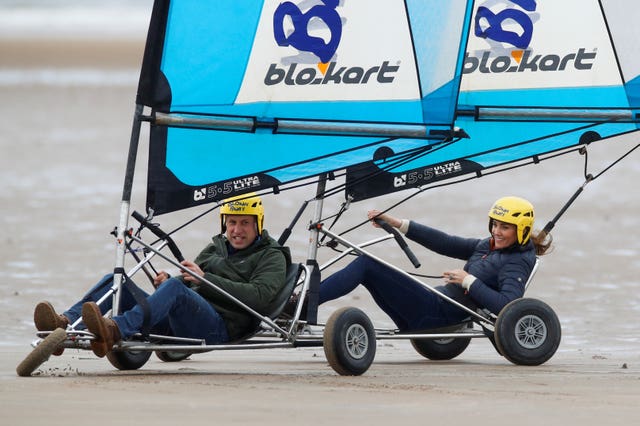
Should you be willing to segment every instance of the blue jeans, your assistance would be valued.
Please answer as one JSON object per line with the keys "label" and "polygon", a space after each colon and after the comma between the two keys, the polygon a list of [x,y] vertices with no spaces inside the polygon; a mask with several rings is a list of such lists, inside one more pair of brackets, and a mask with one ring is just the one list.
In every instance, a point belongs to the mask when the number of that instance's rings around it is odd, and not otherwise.
{"label": "blue jeans", "polygon": [[369,291],[377,305],[390,317],[401,331],[412,331],[458,324],[470,315],[469,314],[438,296],[431,291],[394,270],[366,256],[362,255],[345,267],[321,282],[319,294],[319,303],[321,304],[348,294],[361,284]]}
{"label": "blue jeans", "polygon": [[[208,301],[194,291],[185,286],[182,281],[176,278],[171,278],[163,283],[152,295],[146,295],[149,306],[151,331],[158,334],[169,334],[180,337],[203,339],[209,344],[225,343],[229,340],[224,320]],[[119,328],[123,339],[141,331],[144,317],[142,307],[138,305],[126,286],[121,286],[120,309],[123,314],[113,317]],[[81,317],[82,304],[91,301],[97,302],[99,298],[106,294],[113,284],[113,275],[109,274],[104,277],[79,301],[63,313],[72,323]],[[103,315],[112,308],[112,298],[108,297],[99,307]]]}

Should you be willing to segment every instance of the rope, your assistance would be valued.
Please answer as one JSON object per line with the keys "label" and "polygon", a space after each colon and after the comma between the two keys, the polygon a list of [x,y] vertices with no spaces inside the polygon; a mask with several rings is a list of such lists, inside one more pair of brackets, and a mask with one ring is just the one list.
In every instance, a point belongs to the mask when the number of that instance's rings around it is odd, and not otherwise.
{"label": "rope", "polygon": [[574,193],[562,207],[553,219],[546,224],[540,234],[540,238],[545,238],[555,226],[557,222],[583,191],[587,184],[600,177],[605,173],[612,169],[613,166],[616,165],[640,146],[640,144],[637,144],[628,151],[605,168],[599,173],[595,175],[588,173],[588,153],[586,145],[579,149],[579,153],[584,156],[584,173],[585,181]]}

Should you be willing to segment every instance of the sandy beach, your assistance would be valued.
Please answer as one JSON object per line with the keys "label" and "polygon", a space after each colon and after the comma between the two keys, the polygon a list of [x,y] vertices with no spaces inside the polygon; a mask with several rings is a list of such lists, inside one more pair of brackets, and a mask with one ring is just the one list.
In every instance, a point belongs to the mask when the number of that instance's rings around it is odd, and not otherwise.
{"label": "sandy beach", "polygon": [[[462,356],[447,362],[428,361],[416,353],[407,341],[379,342],[377,356],[369,371],[359,377],[340,377],[329,367],[321,348],[277,349],[265,351],[231,351],[200,354],[179,363],[164,363],[154,357],[139,371],[119,371],[89,352],[69,350],[43,364],[29,379],[16,376],[15,367],[30,352],[34,334],[32,315],[36,302],[47,299],[62,311],[114,265],[114,243],[109,233],[117,223],[140,62],[144,43],[144,29],[140,37],[123,40],[17,37],[0,39],[0,114],[3,124],[0,134],[1,222],[5,231],[0,248],[0,322],[5,333],[0,342],[0,416],[7,425],[68,424],[89,415],[91,423],[208,424],[423,424],[431,422],[483,425],[628,425],[640,421],[640,334],[636,323],[640,313],[640,234],[638,230],[640,163],[637,152],[591,184],[556,226],[554,251],[546,257],[528,294],[552,305],[562,323],[563,339],[558,352],[544,366],[518,367],[503,359],[485,339],[476,339]],[[493,200],[506,194],[520,194],[535,203],[540,228],[555,215],[583,181],[583,158],[577,154],[450,187],[435,189],[400,207],[397,212],[459,235],[483,236],[486,231],[486,213]],[[302,201],[314,194],[297,191],[265,199],[267,228],[276,236],[288,223]],[[636,137],[597,144],[590,148],[589,171],[597,174],[637,142]],[[217,217],[198,221],[176,238],[186,256],[194,256],[218,228]],[[365,309],[376,325],[390,326],[390,321],[376,309],[366,292],[361,291],[322,307],[319,318],[324,321],[337,306],[352,305]],[[352,205],[342,229],[362,220],[369,207],[383,208],[409,194],[399,194]],[[144,130],[132,208],[144,210],[146,142]],[[420,273],[433,274],[462,264],[415,249],[424,260]],[[289,241],[296,260],[303,261],[307,252],[303,219]],[[406,268],[409,264],[392,242],[376,251]],[[182,212],[158,219],[169,230],[199,212]],[[350,237],[361,242],[379,236],[381,231],[366,226]],[[321,263],[335,254],[321,252]],[[339,200],[326,208],[337,210]]]}
{"label": "sandy beach", "polygon": [[0,361],[2,366],[0,395],[4,404],[0,411],[13,424],[67,424],[72,418],[88,410],[96,424],[151,422],[155,424],[171,424],[182,421],[195,425],[206,424],[356,424],[379,425],[396,424],[419,425],[434,417],[444,418],[451,425],[480,424],[563,425],[634,424],[640,414],[638,407],[638,357],[598,356],[587,353],[558,353],[549,364],[533,368],[516,367],[500,360],[490,348],[477,341],[469,350],[469,354],[449,362],[430,362],[417,357],[409,346],[379,347],[376,361],[365,375],[357,377],[337,376],[327,365],[321,350],[302,349],[259,352],[238,351],[200,355],[179,364],[167,364],[153,358],[142,370],[130,372],[115,371],[107,362],[77,351],[52,359],[43,366],[41,374],[31,378],[15,378],[10,370],[23,354],[19,351],[1,352]]}

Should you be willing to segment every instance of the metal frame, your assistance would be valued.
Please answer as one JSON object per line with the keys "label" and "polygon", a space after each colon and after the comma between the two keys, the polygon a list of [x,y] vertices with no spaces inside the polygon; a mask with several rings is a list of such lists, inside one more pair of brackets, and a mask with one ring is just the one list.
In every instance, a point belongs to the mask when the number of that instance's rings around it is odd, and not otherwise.
{"label": "metal frame", "polygon": [[474,311],[463,305],[446,295],[440,292],[430,285],[425,283],[401,269],[379,257],[372,254],[353,244],[334,233],[321,227],[318,228],[320,232],[332,238],[362,255],[365,255],[412,280],[443,299],[448,302],[458,307],[468,313],[477,320],[482,323],[494,324],[486,317]]}
{"label": "metal frame", "polygon": [[[351,253],[367,256],[394,270],[468,313],[472,322],[481,326],[483,331],[470,329],[462,332],[433,332],[403,333],[396,329],[375,329],[375,340],[472,338],[491,337],[497,316],[483,312],[475,312],[403,270],[365,250],[369,246],[393,238],[390,234],[359,244],[355,244],[324,228],[321,223],[324,195],[327,177],[320,175],[315,199],[316,207],[309,230],[310,234],[306,264],[300,264],[304,278],[295,285],[299,290],[299,301],[292,319],[271,318],[256,311],[203,277],[197,278],[223,295],[259,320],[262,328],[251,336],[241,341],[207,346],[205,340],[156,335],[149,335],[148,341],[136,340],[120,342],[112,350],[117,351],[157,351],[193,353],[200,353],[217,350],[261,349],[306,346],[323,346],[324,324],[317,322],[317,301],[320,272]],[[147,121],[151,118],[143,115],[143,105],[137,105],[135,110],[121,203],[119,225],[115,233],[117,242],[113,284],[109,291],[96,303],[101,304],[109,297],[113,298],[112,316],[119,313],[120,290],[125,278],[124,267],[128,241],[133,241],[145,249],[146,255],[125,275],[131,277],[157,256],[185,273],[196,276],[193,272],[162,252],[169,242],[162,241],[155,247],[127,232],[134,173],[142,121]],[[320,233],[328,236],[348,249],[321,266],[317,266],[317,252]],[[89,332],[75,329],[82,320],[78,319],[67,328],[67,339],[63,344],[64,348],[90,349],[90,343],[94,336]],[[300,319],[305,298],[310,302],[306,320]],[[537,261],[524,289],[529,285],[538,267]],[[45,338],[52,332],[38,332],[38,337]],[[40,342],[34,341],[33,347]]]}

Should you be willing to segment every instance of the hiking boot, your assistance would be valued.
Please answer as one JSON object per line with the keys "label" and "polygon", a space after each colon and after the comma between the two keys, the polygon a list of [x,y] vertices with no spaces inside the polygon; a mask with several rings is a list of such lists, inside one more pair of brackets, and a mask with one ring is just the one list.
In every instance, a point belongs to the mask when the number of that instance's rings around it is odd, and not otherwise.
{"label": "hiking boot", "polygon": [[104,357],[113,348],[114,344],[121,340],[121,333],[116,323],[112,319],[103,317],[98,305],[94,302],[85,302],[82,307],[82,315],[83,321],[90,332],[94,334],[94,338],[90,343],[94,354],[99,357]]}
{"label": "hiking boot", "polygon": [[[66,329],[69,324],[69,321],[67,317],[61,314],[57,314],[51,303],[44,301],[37,304],[34,313],[34,321],[37,331],[52,331],[58,328]],[[60,356],[64,352],[64,348],[62,347],[55,350],[52,354],[56,356]]]}
{"label": "hiking boot", "polygon": [[52,331],[58,328],[66,329],[69,324],[69,320],[62,314],[57,314],[51,303],[44,301],[37,304],[34,313],[34,320],[35,326],[38,331]]}

